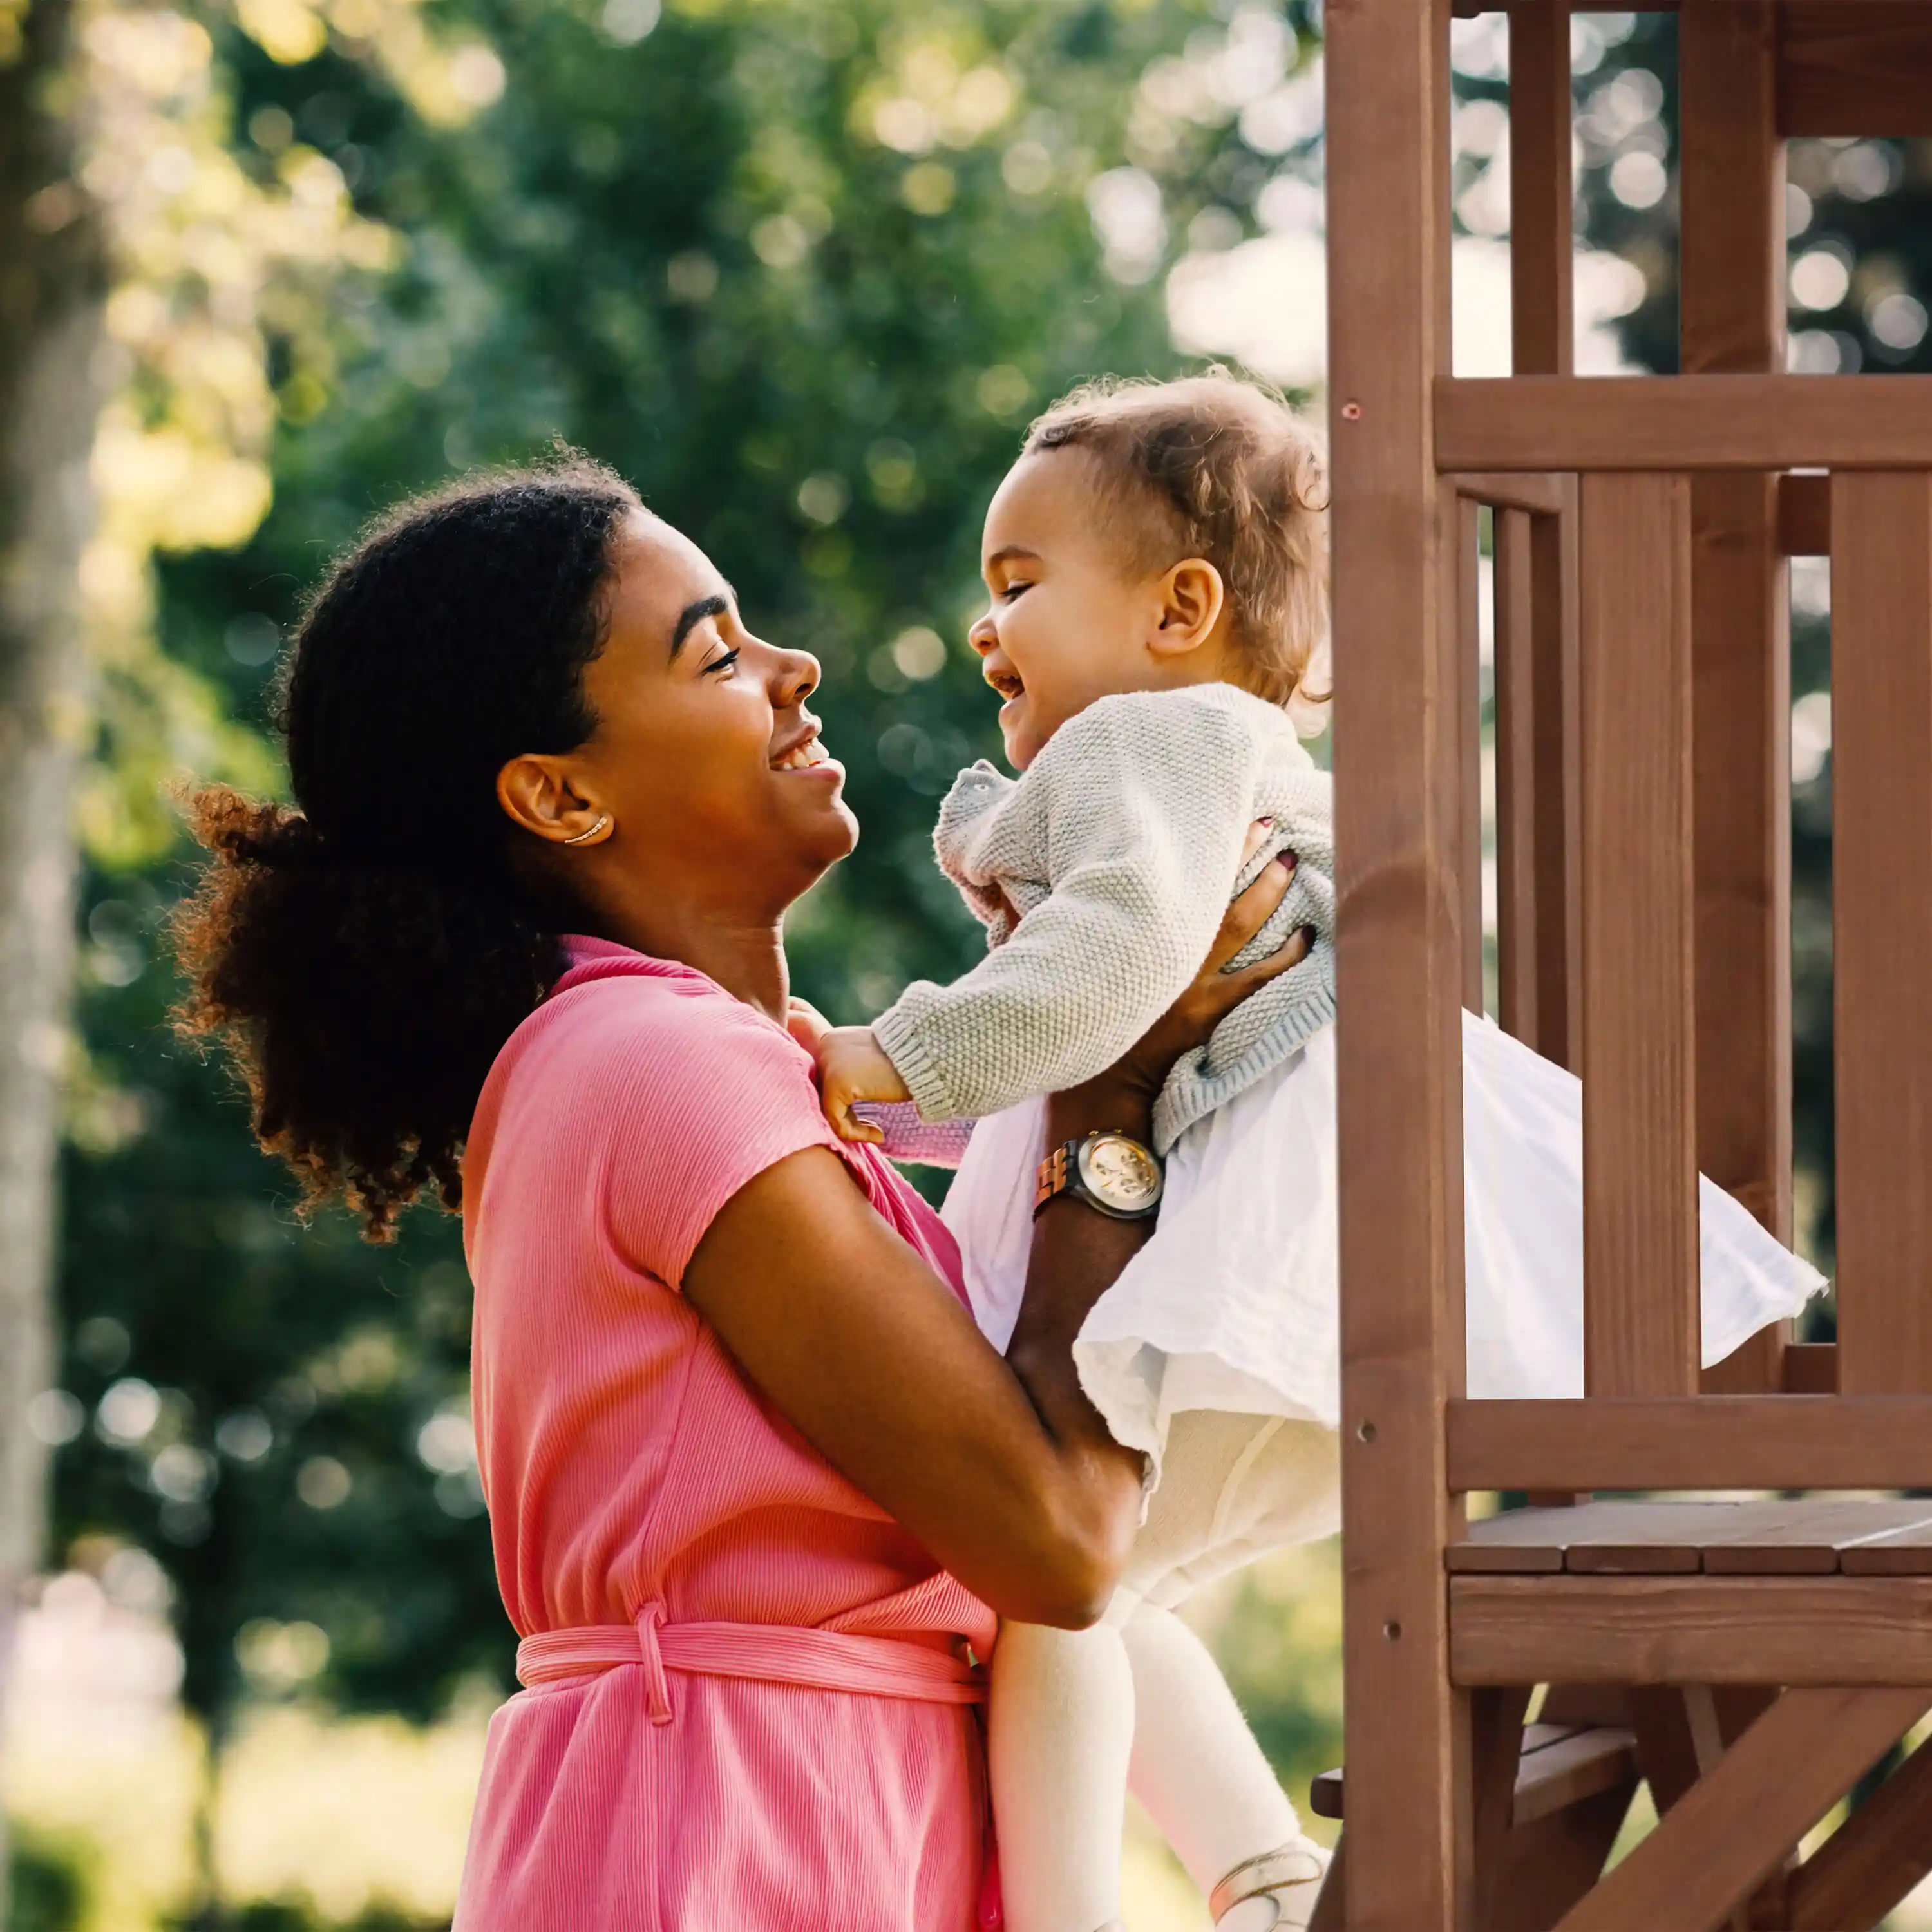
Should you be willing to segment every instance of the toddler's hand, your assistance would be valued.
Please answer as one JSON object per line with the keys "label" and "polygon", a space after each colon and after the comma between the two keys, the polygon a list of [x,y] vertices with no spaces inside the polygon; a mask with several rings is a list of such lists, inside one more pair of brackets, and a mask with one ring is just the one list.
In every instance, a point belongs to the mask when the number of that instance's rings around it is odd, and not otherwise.
{"label": "toddler's hand", "polygon": [[818,1039],[817,1050],[824,1112],[837,1133],[846,1141],[880,1144],[885,1137],[879,1126],[855,1118],[850,1111],[854,1102],[904,1102],[910,1096],[890,1058],[879,1046],[869,1027],[842,1027],[830,1028]]}

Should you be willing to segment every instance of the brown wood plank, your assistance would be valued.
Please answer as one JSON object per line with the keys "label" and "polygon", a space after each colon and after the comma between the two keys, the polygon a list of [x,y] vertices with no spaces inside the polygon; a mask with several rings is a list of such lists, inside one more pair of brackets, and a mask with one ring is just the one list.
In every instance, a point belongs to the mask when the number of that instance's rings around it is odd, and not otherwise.
{"label": "brown wood plank", "polygon": [[1510,1862],[1494,1918],[1483,1932],[1550,1932],[1565,1912],[1594,1884],[1619,1834],[1636,1788],[1634,1776],[1550,1816],[1520,1826],[1512,1834],[1508,1848]]}
{"label": "brown wood plank", "polygon": [[1843,1552],[1840,1567],[1848,1575],[1932,1575],[1932,1524],[1900,1524],[1886,1533],[1874,1537]]}
{"label": "brown wood plank", "polygon": [[1555,516],[1562,513],[1566,500],[1566,478],[1555,475],[1492,473],[1456,476],[1450,479],[1459,495],[1492,508],[1518,509],[1537,515]]}
{"label": "brown wood plank", "polygon": [[1932,385],[1918,376],[1864,374],[1854,383],[1832,376],[1711,374],[1662,376],[1439,378],[1435,416],[1438,466],[1445,471],[1687,471],[1715,469],[1897,470],[1932,461]]}
{"label": "brown wood plank", "polygon": [[1569,374],[1574,364],[1573,214],[1574,195],[1569,8],[1547,6],[1511,20],[1509,46],[1509,82],[1512,368],[1518,374]]}
{"label": "brown wood plank", "polygon": [[1634,1576],[1565,1575],[1550,1577],[1462,1576],[1450,1579],[1451,1670],[1465,1685],[1553,1680],[1618,1684],[1918,1684],[1932,1690],[1932,1577]]}
{"label": "brown wood plank", "polygon": [[1932,473],[1834,476],[1832,519],[1833,910],[1839,1376],[1843,1390],[1855,1394],[1932,1390],[1932,1298],[1924,1291],[1932,1250]]}
{"label": "brown wood plank", "polygon": [[1702,1543],[1723,1534],[1749,1503],[1718,1501],[1690,1502],[1592,1502],[1574,1508],[1513,1510],[1472,1524],[1466,1540],[1450,1546],[1444,1556],[1451,1573],[1555,1573],[1564,1570],[1598,1572],[1696,1572]]}
{"label": "brown wood plank", "polygon": [[1586,1384],[1592,1396],[1665,1395],[1696,1390],[1700,1362],[1693,949],[1690,492],[1679,476],[1586,476],[1581,483],[1581,573],[1584,814],[1583,1118]]}
{"label": "brown wood plank", "polygon": [[1837,1348],[1834,1343],[1791,1343],[1783,1353],[1784,1392],[1795,1394],[1830,1395],[1838,1394]]}
{"label": "brown wood plank", "polygon": [[1583,941],[1582,791],[1580,478],[1567,478],[1565,509],[1557,519],[1539,519],[1532,526],[1534,630],[1538,663],[1537,746],[1538,819],[1550,835],[1540,842],[1538,855],[1539,1051],[1571,1071],[1581,1071]]}
{"label": "brown wood plank", "polygon": [[1483,847],[1480,724],[1480,503],[1449,489],[1442,494],[1443,541],[1449,547],[1450,578],[1454,592],[1455,665],[1452,700],[1456,734],[1454,746],[1456,835],[1454,865],[1457,886],[1462,1004],[1478,1016],[1486,1011],[1482,882]]}
{"label": "brown wood plank", "polygon": [[1932,1754],[1922,1748],[1909,1756],[1794,1874],[1789,1882],[1782,1923],[1792,1932],[1869,1932],[1932,1870]]}
{"label": "brown wood plank", "polygon": [[1458,1490],[1648,1490],[1676,1488],[1853,1490],[1932,1489],[1932,1401],[1922,1396],[1703,1396],[1694,1400],[1451,1402],[1447,1418],[1450,1479]]}
{"label": "brown wood plank", "polygon": [[1788,1691],[1763,1714],[1643,1841],[1561,1922],[1560,1932],[1630,1932],[1632,1927],[1708,1927],[1716,1924],[1782,1862],[1790,1844],[1804,1834],[1932,1702],[1932,1690],[1855,1690],[1834,1688]]}
{"label": "brown wood plank", "polygon": [[[1516,1826],[1532,1822],[1635,1775],[1634,1737],[1625,1726],[1532,1724],[1522,1726],[1512,1816]],[[1316,1816],[1339,1822],[1346,1816],[1346,1786],[1344,1770],[1340,1766],[1317,1776],[1310,1785],[1310,1807]]]}
{"label": "brown wood plank", "polygon": [[1829,1574],[1851,1568],[1865,1547],[1919,1529],[1928,1535],[1928,1556],[1932,1558],[1932,1502],[1810,1497],[1745,1504],[1740,1515],[1702,1549],[1702,1568],[1707,1574]]}
{"label": "brown wood plank", "polygon": [[1829,556],[1830,478],[1826,472],[1787,472],[1780,476],[1778,485],[1779,546],[1786,556]]}
{"label": "brown wood plank", "polygon": [[1910,137],[1932,134],[1932,12],[1898,0],[1784,0],[1777,111],[1781,133],[1810,136]]}
{"label": "brown wood plank", "polygon": [[1334,502],[1338,975],[1351,1021],[1337,1032],[1345,1558],[1345,1724],[1347,1759],[1359,1781],[1349,1831],[1346,1918],[1352,1932],[1397,1932],[1468,1921],[1470,1898],[1467,1702],[1448,1685],[1442,1550],[1461,1526],[1445,1472],[1441,1405],[1462,1385],[1460,974],[1454,878],[1455,637],[1445,611],[1432,439],[1433,382],[1448,367],[1448,0],[1355,0],[1327,19]]}
{"label": "brown wood plank", "polygon": [[[1697,1162],[1700,1171],[1748,1204],[1776,1236],[1790,1240],[1792,1184],[1789,745],[1790,686],[1786,570],[1778,541],[1776,476],[1761,472],[1698,476],[1692,483],[1692,622],[1694,704]],[[1774,130],[1778,29],[1774,0],[1730,0],[1686,10],[1678,26],[1681,111],[1681,364],[1685,373],[1772,373],[1784,366],[1786,172],[1784,146]],[[1780,1388],[1784,1326],[1769,1329],[1749,1365],[1759,1388]]]}
{"label": "brown wood plank", "polygon": [[1520,508],[1494,509],[1495,764],[1497,818],[1498,1016],[1504,1029],[1534,1047],[1538,1042],[1538,840],[1535,681],[1532,518]]}

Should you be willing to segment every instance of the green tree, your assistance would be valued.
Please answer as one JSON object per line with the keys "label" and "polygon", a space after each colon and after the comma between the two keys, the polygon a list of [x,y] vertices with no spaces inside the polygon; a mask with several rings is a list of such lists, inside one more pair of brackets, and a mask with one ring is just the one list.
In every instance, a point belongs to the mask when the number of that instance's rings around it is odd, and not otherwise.
{"label": "green tree", "polygon": [[[1301,57],[1308,22],[1252,10],[1235,22],[1189,2],[691,0],[449,5],[438,17],[452,55],[436,70],[475,118],[430,113],[371,49],[368,0],[291,4],[211,23],[241,171],[258,185],[304,181],[395,244],[334,274],[324,326],[265,304],[261,325],[276,400],[272,509],[252,536],[162,558],[158,616],[166,663],[238,720],[264,724],[275,650],[322,561],[376,506],[467,464],[530,454],[559,434],[613,461],[716,556],[758,626],[824,659],[827,736],[846,763],[866,836],[858,854],[800,910],[791,932],[800,990],[841,1018],[864,1017],[914,974],[956,972],[979,941],[929,860],[933,806],[958,765],[997,747],[991,706],[962,638],[976,595],[978,520],[1032,409],[1097,370],[1170,371],[1161,274],[1190,231],[1238,239],[1275,168],[1276,135],[1240,133],[1244,90],[1215,80],[1233,37],[1264,17],[1262,86]],[[278,1174],[250,1146],[239,1098],[168,1039],[163,920],[189,872],[179,847],[104,844],[86,881],[82,1009],[89,1074],[74,1096],[62,1274],[74,1438],[58,1458],[59,1544],[128,1598],[170,1604],[188,1656],[187,1699],[217,1739],[244,1696],[295,1694],[426,1715],[465,1678],[507,1686],[511,1656],[466,1442],[467,1291],[452,1223],[425,1211],[393,1250],[364,1249],[340,1216],[298,1228]]]}

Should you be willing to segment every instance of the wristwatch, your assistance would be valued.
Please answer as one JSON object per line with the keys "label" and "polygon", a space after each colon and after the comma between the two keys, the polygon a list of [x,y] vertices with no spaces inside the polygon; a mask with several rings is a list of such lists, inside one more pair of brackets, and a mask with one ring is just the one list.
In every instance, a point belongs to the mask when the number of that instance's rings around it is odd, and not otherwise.
{"label": "wristwatch", "polygon": [[1064,1192],[1076,1197],[1104,1216],[1124,1220],[1145,1220],[1157,1214],[1164,1187],[1163,1165],[1151,1150],[1135,1138],[1118,1131],[1100,1131],[1056,1148],[1040,1165],[1034,1210],[1036,1217],[1051,1200]]}

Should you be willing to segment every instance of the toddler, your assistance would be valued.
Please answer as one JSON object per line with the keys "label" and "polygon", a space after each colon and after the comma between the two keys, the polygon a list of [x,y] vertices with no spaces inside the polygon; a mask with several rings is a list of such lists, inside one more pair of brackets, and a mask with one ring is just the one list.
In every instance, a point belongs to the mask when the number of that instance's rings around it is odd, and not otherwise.
{"label": "toddler", "polygon": [[[988,1759],[1010,1932],[1095,1932],[1118,1921],[1123,1790],[1130,1780],[1228,1932],[1307,1924],[1325,1869],[1202,1644],[1172,1612],[1195,1587],[1269,1549],[1330,1533],[1338,1520],[1333,844],[1328,785],[1295,730],[1320,703],[1314,668],[1326,637],[1325,477],[1318,441],[1271,394],[1219,374],[1164,384],[1105,384],[1079,390],[1038,420],[987,513],[982,557],[991,606],[972,629],[1017,781],[982,763],[961,774],[940,811],[938,859],[988,930],[988,957],[950,986],[916,982],[868,1028],[833,1028],[818,1045],[826,1112],[841,1134],[930,1156],[932,1123],[974,1121],[944,1213],[961,1243],[977,1320],[1003,1348],[1018,1312],[1036,1196],[1080,1166],[1078,1152],[1042,1163],[1045,1095],[1096,1075],[1137,1040],[1191,980],[1229,900],[1277,853],[1292,853],[1295,872],[1281,908],[1234,965],[1271,954],[1298,928],[1312,934],[1307,956],[1248,1000],[1172,1072],[1155,1108],[1154,1161],[1114,1147],[1130,1180],[1164,1169],[1155,1232],[1092,1310],[1075,1348],[1083,1386],[1118,1439],[1147,1457],[1148,1498],[1142,1529],[1106,1617],[1080,1634],[1007,1624],[993,1658]],[[1582,1394],[1581,1089],[1573,1078],[1483,1020],[1464,1018],[1468,1388],[1477,1396]],[[1822,1285],[1725,1195],[1702,1184],[1704,1358],[1714,1361]],[[886,1124],[910,1101],[928,1132],[896,1142]]]}

